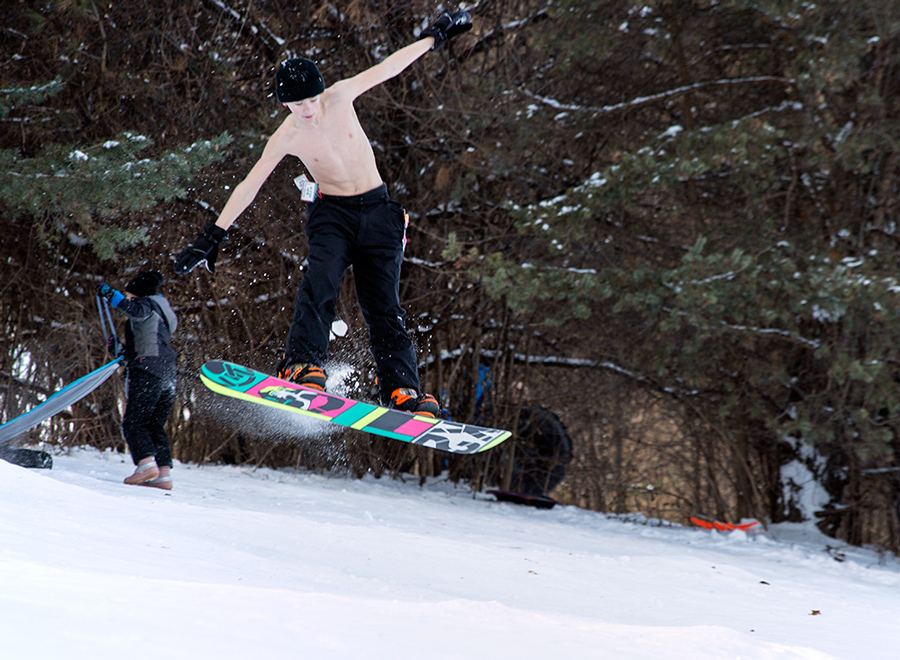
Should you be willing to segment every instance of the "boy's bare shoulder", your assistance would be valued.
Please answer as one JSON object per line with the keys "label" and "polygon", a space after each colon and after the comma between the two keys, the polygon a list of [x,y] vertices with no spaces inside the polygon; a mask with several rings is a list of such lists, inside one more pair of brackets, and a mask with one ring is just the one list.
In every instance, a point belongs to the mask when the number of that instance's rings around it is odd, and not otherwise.
{"label": "boy's bare shoulder", "polygon": [[362,91],[354,78],[346,78],[338,81],[331,85],[323,93],[323,101],[333,105],[348,104],[352,104],[355,99]]}
{"label": "boy's bare shoulder", "polygon": [[281,146],[285,146],[298,132],[298,127],[294,119],[293,115],[289,113],[287,117],[282,121],[268,140],[267,146],[275,150],[279,150]]}

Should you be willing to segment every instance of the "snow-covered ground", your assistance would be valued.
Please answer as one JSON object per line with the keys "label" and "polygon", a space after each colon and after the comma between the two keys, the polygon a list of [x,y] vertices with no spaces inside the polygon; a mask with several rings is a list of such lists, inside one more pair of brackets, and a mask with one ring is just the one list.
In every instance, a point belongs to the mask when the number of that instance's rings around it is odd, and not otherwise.
{"label": "snow-covered ground", "polygon": [[805,526],[788,525],[757,533],[727,533],[636,523],[570,507],[539,510],[507,504],[436,479],[421,488],[413,481],[351,480],[293,471],[177,464],[173,492],[121,485],[132,468],[126,456],[81,449],[55,458],[53,471],[28,470],[0,461],[0,656],[5,660],[139,658],[165,659],[296,658],[323,659],[580,659],[833,658],[874,660],[900,658],[900,563],[896,558],[842,545]]}

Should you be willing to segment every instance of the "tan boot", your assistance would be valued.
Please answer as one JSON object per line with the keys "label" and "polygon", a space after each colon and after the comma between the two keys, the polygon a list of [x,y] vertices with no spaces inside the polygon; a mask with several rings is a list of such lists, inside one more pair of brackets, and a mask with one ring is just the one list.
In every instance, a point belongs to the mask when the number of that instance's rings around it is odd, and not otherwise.
{"label": "tan boot", "polygon": [[172,476],[161,476],[154,479],[149,480],[142,483],[139,485],[157,488],[169,491],[173,488]]}
{"label": "tan boot", "polygon": [[136,468],[135,472],[124,480],[124,483],[130,485],[139,485],[150,480],[157,479],[160,475],[159,469],[155,460],[143,464],[139,464]]}

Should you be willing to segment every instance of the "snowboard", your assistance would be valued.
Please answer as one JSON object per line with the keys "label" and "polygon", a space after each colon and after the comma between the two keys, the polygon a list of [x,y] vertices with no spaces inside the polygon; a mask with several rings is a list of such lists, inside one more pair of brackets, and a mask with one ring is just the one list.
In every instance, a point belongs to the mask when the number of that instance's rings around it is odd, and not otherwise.
{"label": "snowboard", "polygon": [[481,427],[469,424],[427,417],[355,400],[295,384],[240,365],[224,361],[215,360],[204,363],[199,377],[210,390],[223,395],[296,413],[326,422],[422,446],[458,454],[471,454],[490,450],[511,436],[510,431]]}

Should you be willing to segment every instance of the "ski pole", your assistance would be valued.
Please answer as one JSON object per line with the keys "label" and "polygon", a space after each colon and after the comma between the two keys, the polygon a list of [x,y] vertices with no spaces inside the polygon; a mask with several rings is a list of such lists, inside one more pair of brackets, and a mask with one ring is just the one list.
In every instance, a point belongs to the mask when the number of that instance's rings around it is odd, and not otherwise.
{"label": "ski pole", "polygon": [[[101,324],[107,346],[111,337],[113,341],[113,355],[118,355],[120,345],[116,334],[108,300],[98,295],[97,300],[98,311],[100,316]],[[109,332],[107,332],[107,322],[108,324]]]}

